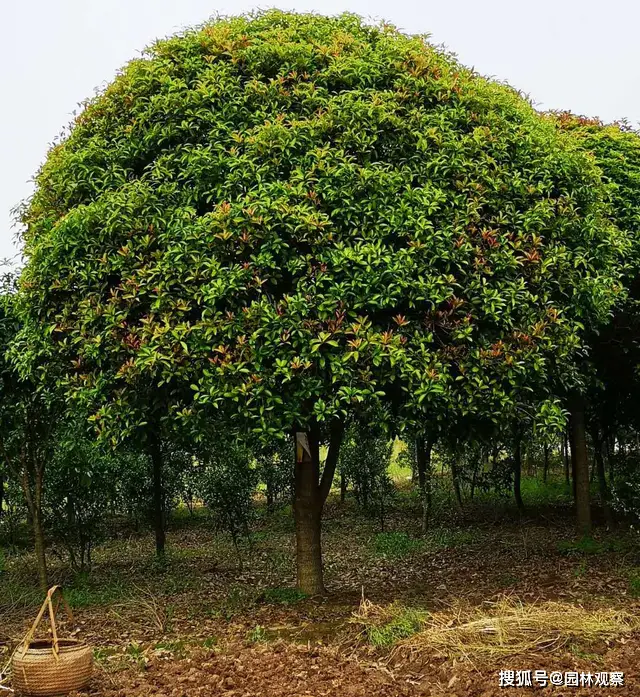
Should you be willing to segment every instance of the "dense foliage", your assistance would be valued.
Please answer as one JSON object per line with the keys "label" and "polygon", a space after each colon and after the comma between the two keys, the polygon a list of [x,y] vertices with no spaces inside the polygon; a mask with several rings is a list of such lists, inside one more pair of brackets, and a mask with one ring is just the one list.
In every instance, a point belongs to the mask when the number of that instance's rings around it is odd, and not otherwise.
{"label": "dense foliage", "polygon": [[68,136],[51,151],[37,179],[37,191],[24,213],[27,264],[22,280],[29,334],[63,359],[69,392],[92,405],[97,422],[119,438],[148,419],[150,399],[163,404],[163,414],[189,415],[195,405],[234,407],[268,434],[340,415],[357,403],[386,396],[408,412],[499,414],[533,389],[544,394],[555,379],[572,380],[571,359],[580,344],[580,325],[607,315],[616,283],[612,269],[618,236],[603,214],[603,192],[595,165],[514,91],[481,78],[417,36],[405,36],[389,26],[369,26],[350,14],[334,18],[273,12],[221,20],[152,45],[143,58],[133,61],[77,118]]}

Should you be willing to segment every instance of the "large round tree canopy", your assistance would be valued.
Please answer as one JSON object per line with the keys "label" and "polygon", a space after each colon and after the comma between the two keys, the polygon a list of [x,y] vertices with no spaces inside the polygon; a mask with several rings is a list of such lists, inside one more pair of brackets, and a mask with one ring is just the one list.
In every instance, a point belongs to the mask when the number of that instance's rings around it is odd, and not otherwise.
{"label": "large round tree canopy", "polygon": [[62,141],[50,151],[24,214],[27,265],[22,280],[28,334],[61,365],[68,391],[92,403],[98,422],[125,427],[142,421],[149,398],[185,416],[201,405],[229,407],[267,431],[332,417],[357,404],[386,396],[412,414],[499,413],[532,389],[541,394],[564,373],[580,343],[581,326],[606,317],[617,285],[612,270],[619,234],[610,222],[597,166],[513,89],[483,79],[419,36],[408,36],[387,25],[371,26],[351,14],[335,18],[271,11],[248,17],[221,19],[153,45],[83,109]]}

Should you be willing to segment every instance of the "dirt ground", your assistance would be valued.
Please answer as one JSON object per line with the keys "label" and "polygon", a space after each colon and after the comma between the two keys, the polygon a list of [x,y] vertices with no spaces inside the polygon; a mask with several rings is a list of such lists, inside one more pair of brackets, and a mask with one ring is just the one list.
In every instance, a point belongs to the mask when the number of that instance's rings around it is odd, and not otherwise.
{"label": "dirt ground", "polygon": [[[87,693],[95,697],[211,697],[384,696],[478,697],[540,695],[566,696],[639,695],[640,634],[634,633],[586,644],[567,642],[550,649],[495,659],[439,655],[435,652],[373,647],[363,639],[361,628],[352,621],[363,596],[381,605],[397,601],[437,612],[461,603],[478,607],[507,594],[524,603],[552,600],[588,608],[620,608],[638,615],[639,603],[629,582],[640,563],[640,555],[632,538],[598,530],[595,545],[585,550],[570,547],[573,533],[569,511],[559,507],[523,519],[506,509],[503,515],[470,515],[463,520],[450,520],[424,545],[399,559],[374,553],[377,523],[356,513],[354,506],[331,501],[327,512],[324,543],[328,598],[303,600],[292,593],[294,573],[292,524],[286,511],[258,525],[241,563],[227,539],[210,531],[204,522],[176,524],[169,534],[170,553],[167,568],[156,569],[151,560],[151,536],[123,534],[95,551],[96,568],[84,582],[68,578],[62,564],[54,568],[54,579],[68,583],[79,635],[96,648],[96,674]],[[34,615],[36,605],[15,587],[34,572],[29,554],[9,559],[4,583],[0,580],[0,646],[4,642],[5,658]],[[605,672],[624,671],[624,687],[499,687],[499,670]],[[391,513],[387,528],[415,535],[419,515],[407,516],[407,507]]]}

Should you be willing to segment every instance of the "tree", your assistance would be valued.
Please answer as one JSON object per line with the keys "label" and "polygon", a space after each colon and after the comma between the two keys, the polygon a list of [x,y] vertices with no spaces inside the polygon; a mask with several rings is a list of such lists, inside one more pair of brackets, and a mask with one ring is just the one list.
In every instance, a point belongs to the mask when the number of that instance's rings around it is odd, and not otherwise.
{"label": "tree", "polygon": [[102,539],[106,530],[106,519],[109,507],[116,497],[120,461],[118,457],[103,448],[86,436],[86,424],[74,419],[60,425],[56,430],[55,439],[56,445],[47,469],[46,493],[43,506],[45,521],[55,540],[61,541],[67,551],[72,569],[81,572],[92,569],[91,552],[95,544]]}
{"label": "tree", "polygon": [[[66,137],[52,149],[37,178],[36,192],[24,210],[26,266],[22,280],[26,323],[42,349],[55,352],[64,368],[68,395],[94,408],[94,420],[104,437],[146,432],[170,434],[205,414],[241,434],[254,429],[265,439],[293,432],[297,440],[295,471],[299,585],[304,592],[323,592],[320,525],[324,501],[331,486],[346,417],[382,405],[411,426],[429,417],[441,422],[479,413],[494,419],[531,390],[547,392],[556,376],[580,380],[571,363],[580,347],[581,326],[606,316],[614,294],[618,233],[606,218],[597,167],[512,89],[485,80],[418,36],[406,36],[387,24],[372,26],[349,14],[334,18],[271,11],[250,16],[218,20],[155,44],[129,66],[79,114]],[[323,469],[319,457],[321,443],[330,448]]]}
{"label": "tree", "polygon": [[620,294],[609,322],[589,334],[587,341],[589,352],[587,360],[583,360],[583,371],[588,378],[583,394],[570,397],[573,405],[571,439],[576,469],[574,483],[578,513],[578,525],[581,532],[588,533],[590,528],[589,507],[589,479],[586,441],[587,431],[592,434],[600,494],[605,513],[609,517],[608,490],[602,457],[602,444],[626,426],[640,427],[640,412],[637,405],[637,393],[640,388],[638,368],[640,359],[640,134],[624,122],[611,124],[561,111],[549,116],[559,129],[570,134],[593,158],[602,171],[609,197],[612,217],[620,229],[626,233],[628,242],[621,277],[624,293]]}
{"label": "tree", "polygon": [[47,384],[38,381],[38,374],[45,369],[40,363],[30,378],[21,377],[16,368],[15,356],[21,354],[22,342],[18,339],[21,327],[16,308],[15,281],[13,276],[7,273],[0,280],[0,454],[3,464],[20,485],[28,511],[33,531],[38,575],[41,588],[46,591],[48,584],[43,514],[43,501],[45,482],[45,469],[52,455],[54,440],[54,426],[63,411],[57,395]]}
{"label": "tree", "polygon": [[384,531],[385,515],[387,504],[393,486],[387,471],[390,463],[392,444],[388,433],[374,426],[376,419],[371,415],[363,415],[358,419],[354,420],[348,425],[340,452],[338,466],[341,475],[347,484],[351,484],[358,503],[366,510],[374,512],[380,523],[381,530]]}
{"label": "tree", "polygon": [[239,553],[239,541],[242,536],[249,538],[249,524],[253,515],[252,497],[257,485],[257,472],[252,463],[252,452],[246,447],[246,443],[220,440],[218,449],[210,452],[209,460],[204,462],[200,477],[199,494],[213,516],[216,527],[229,533],[236,549]]}

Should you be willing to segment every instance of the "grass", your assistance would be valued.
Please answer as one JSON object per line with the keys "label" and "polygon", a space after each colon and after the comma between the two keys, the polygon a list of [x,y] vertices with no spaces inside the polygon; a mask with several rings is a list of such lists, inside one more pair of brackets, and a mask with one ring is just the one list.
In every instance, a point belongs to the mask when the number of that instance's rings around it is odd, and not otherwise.
{"label": "grass", "polygon": [[147,657],[146,652],[143,646],[139,643],[134,641],[130,643],[126,646],[124,654],[129,660],[140,665],[147,663]]}
{"label": "grass", "polygon": [[574,570],[574,575],[577,579],[586,576],[588,569],[587,564],[587,560],[583,559]]}
{"label": "grass", "polygon": [[130,596],[130,591],[123,583],[118,581],[103,583],[97,583],[90,578],[87,574],[77,574],[71,584],[64,588],[64,593],[67,600],[72,608],[82,608],[94,606],[103,606],[119,602]]}
{"label": "grass", "polygon": [[429,546],[439,548],[455,548],[465,546],[479,542],[484,538],[481,532],[475,529],[436,528],[428,532],[426,540]]}
{"label": "grass", "polygon": [[378,648],[386,648],[394,646],[399,642],[412,636],[421,631],[428,616],[428,612],[395,603],[388,606],[375,605],[367,600],[363,600],[358,610],[354,615],[352,622],[363,627],[363,632],[368,642]]}
{"label": "grass", "polygon": [[552,505],[565,504],[571,501],[572,495],[570,485],[567,485],[564,479],[550,477],[545,484],[540,478],[527,476],[523,476],[521,483],[521,492],[525,505],[532,506]]}
{"label": "grass", "polygon": [[260,625],[256,625],[256,627],[250,631],[247,635],[247,641],[253,644],[266,642],[268,640],[268,636],[266,631],[264,627]]}
{"label": "grass", "polygon": [[594,538],[590,536],[586,536],[576,540],[563,540],[558,543],[558,549],[561,553],[569,555],[598,555],[612,552],[619,553],[625,551],[627,547],[627,543],[624,539],[616,538],[600,540]]}
{"label": "grass", "polygon": [[421,550],[424,546],[424,541],[414,538],[403,532],[383,532],[377,534],[373,540],[373,551],[376,556],[388,559],[400,559],[408,557]]}
{"label": "grass", "polygon": [[306,594],[296,588],[268,588],[262,593],[262,598],[265,603],[285,605],[292,605],[306,598]]}
{"label": "grass", "polygon": [[240,585],[234,585],[222,599],[216,610],[216,614],[228,621],[237,615],[241,614],[255,605],[259,595],[256,589],[248,586]]}
{"label": "grass", "polygon": [[158,642],[154,647],[154,652],[159,653],[170,654],[172,657],[180,659],[186,655],[188,647],[186,642],[180,638],[175,640]]}
{"label": "grass", "polygon": [[640,568],[635,568],[629,571],[628,578],[628,584],[629,592],[632,597],[636,598],[640,597]]}

